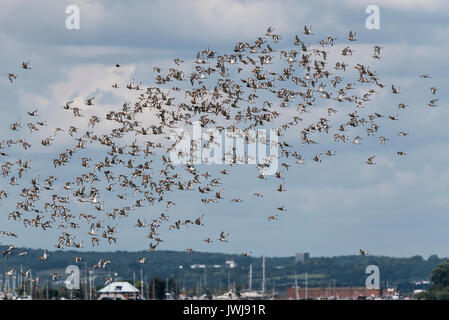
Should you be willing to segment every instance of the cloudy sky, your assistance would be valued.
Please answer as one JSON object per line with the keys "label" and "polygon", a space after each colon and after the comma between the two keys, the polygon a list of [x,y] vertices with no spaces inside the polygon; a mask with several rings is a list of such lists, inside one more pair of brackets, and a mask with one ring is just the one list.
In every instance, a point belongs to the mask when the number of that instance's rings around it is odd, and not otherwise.
{"label": "cloudy sky", "polygon": [[[237,41],[252,42],[270,26],[286,40],[285,46],[291,46],[295,34],[302,34],[304,25],[312,25],[316,40],[337,37],[336,46],[346,47],[349,29],[357,32],[358,42],[350,44],[356,54],[346,61],[351,64],[370,60],[380,78],[389,87],[393,84],[401,86],[401,102],[387,94],[372,102],[373,108],[389,114],[398,114],[397,103],[404,102],[411,106],[400,114],[400,124],[385,123],[386,131],[393,139],[385,146],[371,144],[338,146],[336,158],[319,164],[310,161],[304,166],[291,168],[286,178],[287,193],[275,192],[279,182],[263,183],[258,180],[256,169],[243,166],[235,168],[232,175],[222,178],[228,199],[239,197],[245,202],[235,205],[228,202],[205,207],[196,193],[176,195],[176,205],[169,215],[193,218],[205,213],[205,227],[176,231],[161,231],[164,240],[159,249],[212,251],[237,253],[250,251],[254,255],[288,256],[305,250],[313,256],[357,254],[360,247],[375,255],[399,256],[430,255],[449,256],[449,176],[448,97],[449,3],[443,0],[309,1],[246,1],[232,0],[164,1],[36,0],[1,1],[0,8],[0,93],[2,100],[0,111],[2,140],[11,138],[9,124],[24,118],[24,113],[38,107],[43,119],[67,128],[62,107],[68,100],[82,101],[96,95],[98,106],[124,103],[136,98],[135,94],[111,89],[111,83],[125,84],[133,79],[146,85],[154,84],[153,66],[166,66],[175,57],[191,62],[198,51],[209,47],[218,52],[231,51]],[[40,248],[52,248],[55,242],[54,234],[28,228],[7,218],[18,197],[12,194],[1,202],[0,230],[11,230],[18,234],[17,245]],[[148,247],[144,232],[134,230],[135,218],[121,220],[117,245],[98,247],[103,250],[140,250]],[[51,159],[65,148],[69,140],[61,138],[51,153],[35,147],[27,156],[45,176],[51,174]],[[365,7],[372,4],[380,8],[380,30],[370,30],[365,27]],[[80,8],[80,30],[66,29],[66,8],[70,4]],[[229,233],[229,243],[206,244],[201,240],[207,236],[216,239],[221,231]],[[429,89],[432,85],[437,87],[438,107],[432,109],[425,106],[432,97]],[[285,205],[288,211],[277,221],[267,222],[267,217],[274,214],[279,205]],[[373,45],[383,46],[381,61],[371,59]],[[364,162],[371,154],[376,154],[377,166],[367,166]],[[6,77],[9,72],[18,73],[18,79],[12,86]],[[153,217],[161,213],[149,206],[143,213]],[[32,70],[20,70],[21,62],[30,60]],[[411,133],[403,139],[397,139],[396,134],[400,129]],[[251,198],[255,191],[265,195],[261,201]],[[89,157],[104,157],[100,150],[93,150]],[[432,79],[420,79],[419,74],[430,73]],[[406,152],[407,157],[398,157],[395,153],[399,150]],[[120,62],[120,70],[113,66]]]}

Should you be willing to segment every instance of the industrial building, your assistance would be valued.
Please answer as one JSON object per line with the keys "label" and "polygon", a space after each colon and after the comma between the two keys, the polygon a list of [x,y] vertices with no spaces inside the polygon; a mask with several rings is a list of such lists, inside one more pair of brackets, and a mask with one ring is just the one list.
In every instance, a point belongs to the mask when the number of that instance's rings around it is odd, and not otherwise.
{"label": "industrial building", "polygon": [[368,289],[365,287],[322,287],[300,288],[291,287],[287,289],[287,299],[291,300],[300,299],[356,299],[379,298],[389,298],[393,299],[398,296],[399,292],[395,288],[381,289]]}

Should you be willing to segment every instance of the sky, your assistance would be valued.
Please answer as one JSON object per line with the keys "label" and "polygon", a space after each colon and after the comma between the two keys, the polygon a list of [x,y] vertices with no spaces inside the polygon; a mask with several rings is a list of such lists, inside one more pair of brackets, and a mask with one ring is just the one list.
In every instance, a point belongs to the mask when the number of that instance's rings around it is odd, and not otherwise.
{"label": "sky", "polygon": [[[228,199],[239,197],[245,201],[239,204],[225,203],[205,206],[198,191],[176,194],[176,205],[168,213],[174,217],[195,218],[204,213],[204,227],[161,232],[164,242],[158,247],[162,250],[193,250],[232,253],[249,252],[253,255],[291,256],[298,252],[310,252],[311,256],[328,256],[356,254],[363,249],[374,255],[406,257],[415,255],[448,257],[449,195],[449,168],[448,105],[449,3],[443,0],[305,1],[231,0],[165,1],[112,1],[88,0],[52,1],[17,0],[0,3],[0,94],[1,141],[13,137],[8,125],[23,118],[25,113],[39,107],[39,114],[49,123],[69,126],[62,106],[69,100],[79,102],[96,95],[97,108],[106,111],[107,106],[137,99],[136,93],[111,88],[111,83],[127,84],[133,79],[146,85],[154,85],[154,66],[167,66],[174,57],[193,62],[198,51],[209,47],[218,52],[231,51],[237,41],[250,42],[263,35],[270,25],[282,36],[279,46],[292,47],[295,33],[301,35],[305,25],[312,25],[316,40],[334,36],[336,49],[348,46],[347,35],[350,30],[357,32],[358,42],[349,44],[356,54],[346,60],[350,65],[369,60],[387,87],[395,84],[401,87],[401,99],[382,93],[371,103],[374,109],[398,115],[397,103],[405,101],[410,107],[400,114],[400,124],[385,123],[384,132],[392,139],[385,146],[368,142],[356,147],[352,144],[336,147],[337,156],[318,164],[310,161],[303,166],[291,167],[285,177],[287,192],[275,192],[279,182],[263,183],[258,180],[256,170],[248,166],[235,167],[231,175],[222,178]],[[11,230],[18,234],[17,245],[36,248],[53,248],[57,229],[44,232],[28,228],[7,218],[17,198],[13,194],[1,201],[0,230]],[[144,232],[133,228],[136,218],[114,221],[120,225],[117,244],[98,246],[97,250],[142,250],[149,247]],[[37,147],[26,154],[43,176],[52,174],[52,159],[70,144],[69,138],[63,136],[56,141],[52,151]],[[80,8],[80,30],[66,29],[66,8],[71,4]],[[380,29],[367,29],[365,7],[376,4],[380,11]],[[228,243],[216,241],[208,245],[201,240],[207,237],[216,239],[222,230],[230,234]],[[427,108],[431,86],[437,87],[438,108]],[[267,222],[267,217],[274,214],[281,204],[289,210],[277,221]],[[373,45],[383,46],[380,62],[371,59]],[[160,208],[145,207],[139,216],[158,216]],[[92,149],[89,157],[103,159],[105,154],[99,149]],[[376,153],[377,166],[366,166],[366,158]],[[6,75],[10,72],[18,73],[18,79],[11,85]],[[20,70],[21,62],[31,60],[31,70]],[[403,139],[394,136],[400,129],[411,133]],[[263,192],[264,199],[253,199],[253,192]],[[400,149],[408,154],[404,157],[394,155]],[[430,73],[431,79],[418,78],[423,73]],[[39,145],[38,137],[30,137],[35,145]],[[301,145],[293,135],[289,141]],[[3,244],[10,240],[0,239]]]}

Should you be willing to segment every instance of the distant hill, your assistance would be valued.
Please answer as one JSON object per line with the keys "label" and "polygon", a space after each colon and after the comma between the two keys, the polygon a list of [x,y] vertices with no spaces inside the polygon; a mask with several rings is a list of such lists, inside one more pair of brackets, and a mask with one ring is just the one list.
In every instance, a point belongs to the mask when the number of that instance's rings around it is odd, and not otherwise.
{"label": "distant hill", "polygon": [[[179,286],[194,288],[203,283],[206,275],[207,287],[212,290],[228,288],[228,278],[240,288],[246,288],[248,284],[250,263],[252,264],[253,274],[252,283],[253,289],[260,289],[262,280],[262,258],[218,253],[196,252],[189,255],[185,252],[165,251],[147,252],[149,251],[131,252],[126,251],[104,252],[55,251],[49,253],[48,261],[41,261],[39,257],[43,251],[23,248],[17,248],[14,254],[3,260],[0,266],[3,275],[10,268],[26,270],[31,268],[33,275],[37,274],[43,283],[50,280],[49,273],[60,273],[63,279],[66,266],[75,264],[75,257],[82,257],[84,262],[79,262],[80,274],[84,277],[86,265],[88,271],[101,259],[107,259],[112,262],[104,269],[94,269],[95,284],[100,287],[107,276],[111,275],[115,279],[132,280],[134,276],[139,280],[141,267],[146,281],[156,277],[163,279],[176,277]],[[399,258],[379,256],[353,256],[319,257],[312,257],[302,263],[298,262],[295,267],[299,286],[305,286],[305,273],[307,273],[309,286],[364,286],[367,275],[365,270],[368,265],[377,265],[380,270],[381,287],[396,286],[403,293],[411,292],[413,288],[413,281],[430,280],[431,270],[447,259],[432,255],[427,259],[417,256],[406,258]],[[287,286],[294,286],[295,272],[294,257],[266,257],[265,270],[267,291],[272,290],[274,284],[275,289],[283,294]],[[137,262],[139,257],[149,257],[144,265]],[[234,260],[236,265],[232,269],[226,261]],[[17,256],[20,251],[27,251],[29,255]],[[205,265],[207,269],[201,268],[191,268],[195,265]],[[2,253],[7,247],[0,247]]]}

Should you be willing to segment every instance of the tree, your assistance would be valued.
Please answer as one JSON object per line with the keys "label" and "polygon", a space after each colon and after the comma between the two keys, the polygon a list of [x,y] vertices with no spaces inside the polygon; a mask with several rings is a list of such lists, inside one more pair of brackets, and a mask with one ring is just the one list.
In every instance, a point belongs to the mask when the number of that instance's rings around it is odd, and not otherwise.
{"label": "tree", "polygon": [[418,299],[441,300],[449,300],[449,260],[448,260],[440,264],[432,271],[431,280],[433,284],[432,285],[427,292],[423,292],[417,296]]}
{"label": "tree", "polygon": [[435,286],[442,287],[448,287],[449,285],[449,260],[441,264],[436,267],[432,272],[431,280]]}
{"label": "tree", "polygon": [[440,260],[441,259],[437,256],[439,255],[434,254],[432,255],[430,255],[427,260],[429,261],[427,262],[438,264]]}

